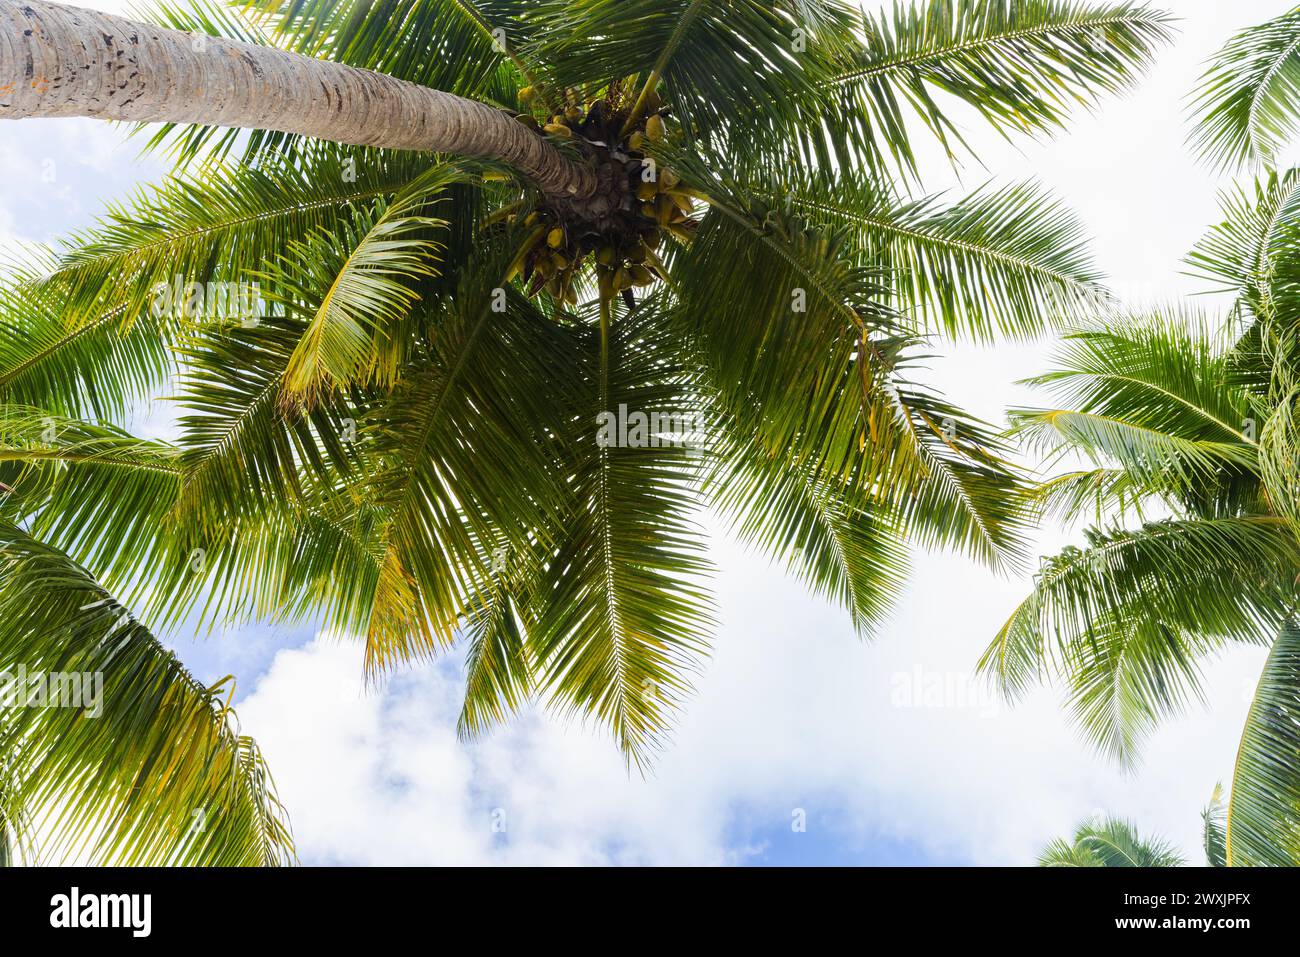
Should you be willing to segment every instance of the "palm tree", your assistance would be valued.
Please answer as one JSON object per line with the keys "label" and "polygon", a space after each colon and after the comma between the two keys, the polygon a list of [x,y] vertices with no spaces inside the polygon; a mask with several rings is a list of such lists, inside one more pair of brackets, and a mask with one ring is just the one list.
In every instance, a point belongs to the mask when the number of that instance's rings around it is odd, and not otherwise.
{"label": "palm tree", "polygon": [[1142,839],[1131,823],[1117,818],[1104,817],[1087,819],[1079,824],[1071,842],[1058,838],[1047,845],[1040,854],[1037,863],[1043,867],[1182,867],[1186,863],[1173,846],[1159,839]]}
{"label": "palm tree", "polygon": [[1222,320],[1178,309],[1070,335],[1051,373],[1034,380],[1063,398],[1060,408],[1018,411],[1017,430],[1049,454],[1049,463],[1080,455],[1090,467],[1068,470],[1042,483],[1035,492],[1041,506],[1072,519],[1088,516],[1087,544],[1043,561],[1032,594],[1016,609],[980,663],[1012,696],[1049,673],[1065,679],[1070,707],[1087,738],[1122,763],[1134,763],[1144,733],[1200,694],[1200,661],[1235,643],[1266,645],[1270,648],[1243,730],[1224,818],[1223,856],[1227,864],[1294,864],[1300,861],[1300,569],[1300,433],[1297,429],[1300,374],[1295,332],[1300,306],[1300,170],[1267,167],[1296,123],[1295,78],[1300,74],[1300,10],[1235,37],[1210,67],[1196,99],[1199,121],[1194,140],[1208,161],[1231,165],[1249,160],[1265,167],[1254,182],[1223,195],[1223,217],[1188,257],[1192,269],[1235,297],[1230,313]]}
{"label": "palm tree", "polygon": [[[153,637],[164,629],[284,618],[361,636],[371,679],[463,643],[468,669],[460,733],[473,738],[529,700],[606,725],[631,763],[653,755],[708,649],[712,615],[700,514],[710,507],[871,631],[905,576],[908,543],[953,547],[998,568],[1013,561],[1026,517],[999,437],[920,382],[923,335],[1032,335],[1056,317],[1080,317],[1101,294],[1074,217],[1034,184],[982,189],[952,204],[919,193],[916,134],[924,129],[956,160],[969,152],[949,111],[954,97],[1005,134],[1052,131],[1073,107],[1129,85],[1168,33],[1167,18],[1143,6],[1040,0],[933,0],[872,17],[830,0],[295,0],[256,8],[158,6],[153,27],[46,3],[0,0],[0,116],[84,115],[164,124],[149,142],[177,159],[174,177],[110,209],[102,224],[19,266],[0,292],[1,482],[0,659],[102,669],[109,706],[97,725],[33,710],[0,726],[16,757],[2,812],[21,835],[24,808],[55,808],[48,830],[72,842],[109,829],[96,854],[148,861],[171,852],[195,809],[206,808],[207,831],[181,845],[184,861],[273,860],[292,855],[272,788],[252,745],[230,730],[229,687],[199,687]],[[175,442],[143,441],[123,431],[124,414],[167,388],[183,409]]]}
{"label": "palm tree", "polygon": [[[1072,842],[1058,838],[1047,845],[1039,855],[1037,865],[1047,867],[1087,867],[1108,866],[1131,867],[1186,867],[1186,862],[1173,846],[1160,839],[1142,839],[1131,822],[1108,816],[1095,816],[1079,823]],[[1225,809],[1221,802],[1222,787],[1216,784],[1209,803],[1202,811],[1203,844],[1207,866],[1217,867],[1226,866]]]}

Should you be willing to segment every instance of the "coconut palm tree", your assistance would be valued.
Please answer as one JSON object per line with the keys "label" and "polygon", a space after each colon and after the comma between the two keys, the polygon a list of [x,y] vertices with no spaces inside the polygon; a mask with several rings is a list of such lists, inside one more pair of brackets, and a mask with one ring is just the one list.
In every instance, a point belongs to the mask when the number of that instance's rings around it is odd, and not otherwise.
{"label": "coconut palm tree", "polygon": [[[920,136],[959,161],[969,156],[953,104],[1005,134],[1051,132],[1073,107],[1128,86],[1169,32],[1164,15],[1128,2],[931,0],[869,16],[831,0],[269,0],[259,7],[156,6],[153,26],[39,1],[0,0],[0,117],[86,116],[155,124],[150,145],[175,157],[174,177],[110,209],[100,225],[18,265],[0,292],[0,396],[4,416],[0,659],[104,671],[107,707],[98,724],[36,710],[0,725],[14,760],[2,813],[21,836],[27,809],[55,807],[45,832],[122,860],[271,861],[292,856],[279,807],[255,748],[233,730],[228,687],[201,688],[158,643],[163,630],[286,618],[361,637],[371,679],[462,644],[468,673],[460,733],[473,738],[529,700],[606,725],[631,763],[653,755],[709,646],[708,562],[699,518],[706,507],[848,611],[860,632],[875,628],[905,575],[908,543],[952,547],[999,568],[1013,561],[1026,517],[999,438],[923,383],[924,335],[1031,335],[1055,319],[1083,316],[1101,293],[1074,217],[1034,184],[982,189],[952,203],[919,192]],[[123,430],[126,412],[166,390],[182,409],[172,442],[144,441]],[[206,830],[190,833],[190,815],[205,807]]]}
{"label": "coconut palm tree", "polygon": [[1071,842],[1058,838],[1047,845],[1040,854],[1037,863],[1043,867],[1184,867],[1185,861],[1173,846],[1159,839],[1142,839],[1131,823],[1117,818],[1104,817],[1087,819],[1079,824]]}
{"label": "coconut palm tree", "polygon": [[1015,610],[980,664],[1012,696],[1049,673],[1065,679],[1071,710],[1088,739],[1123,763],[1135,762],[1144,733],[1200,694],[1200,661],[1236,642],[1270,648],[1248,713],[1224,817],[1223,857],[1228,864],[1294,864],[1300,861],[1300,576],[1300,429],[1300,355],[1296,348],[1296,318],[1300,313],[1300,170],[1268,168],[1296,123],[1295,77],[1300,76],[1300,10],[1235,37],[1211,66],[1196,97],[1198,120],[1194,141],[1205,158],[1218,166],[1252,162],[1264,168],[1255,181],[1224,193],[1222,220],[1188,257],[1194,271],[1234,297],[1226,318],[1174,309],[1069,335],[1053,371],[1034,381],[1061,396],[1060,407],[1017,412],[1017,430],[1055,461],[1083,457],[1085,468],[1069,468],[1041,483],[1035,494],[1043,507],[1071,519],[1089,518],[1085,544],[1043,561],[1031,595]]}
{"label": "coconut palm tree", "polygon": [[[1158,838],[1148,839],[1141,838],[1132,822],[1108,816],[1095,816],[1080,822],[1071,841],[1057,839],[1048,844],[1039,855],[1037,865],[1047,867],[1086,867],[1109,866],[1132,867],[1186,867],[1186,861],[1173,846]],[[1216,785],[1209,803],[1202,811],[1203,846],[1208,867],[1226,866],[1225,808],[1221,802],[1222,785]]]}

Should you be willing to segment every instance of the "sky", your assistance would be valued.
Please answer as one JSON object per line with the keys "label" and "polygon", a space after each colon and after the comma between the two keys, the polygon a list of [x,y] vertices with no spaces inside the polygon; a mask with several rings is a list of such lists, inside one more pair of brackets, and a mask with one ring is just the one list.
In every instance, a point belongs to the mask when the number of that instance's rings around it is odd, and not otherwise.
{"label": "sky", "polygon": [[[715,528],[712,543],[720,623],[713,653],[666,750],[649,776],[629,775],[608,735],[530,710],[473,745],[456,741],[463,664],[455,657],[399,674],[381,689],[363,689],[359,642],[300,628],[245,627],[202,638],[174,635],[171,643],[193,671],[206,680],[236,675],[240,725],[262,745],[292,819],[300,857],[307,864],[1014,865],[1031,863],[1041,846],[1098,812],[1119,815],[1177,844],[1191,863],[1201,863],[1199,814],[1216,782],[1229,780],[1238,736],[1265,651],[1241,648],[1206,663],[1206,701],[1154,733],[1136,772],[1121,772],[1079,740],[1056,689],[1044,689],[1010,707],[972,678],[976,660],[1029,587],[1025,578],[997,576],[958,556],[917,553],[911,583],[887,625],[869,642],[856,637],[846,614],[810,596],[798,583]],[[1181,17],[1179,36],[1133,93],[1108,100],[1050,141],[1006,143],[972,121],[968,134],[983,162],[955,172],[936,154],[927,164],[926,187],[960,194],[984,183],[1037,178],[1052,188],[1086,222],[1096,263],[1123,300],[1135,308],[1197,294],[1204,287],[1181,273],[1183,255],[1216,218],[1218,181],[1186,150],[1186,97],[1207,59],[1233,32],[1288,11],[1288,0],[1168,0],[1158,5]],[[48,241],[89,224],[105,203],[166,172],[117,127],[84,119],[6,121],[0,134],[0,253],[27,241]],[[1045,401],[1015,382],[1049,367],[1051,338],[1025,345],[942,346],[930,376],[958,404],[1000,423],[1008,407]],[[1079,539],[1077,529],[1043,529],[1035,555]],[[136,425],[147,435],[167,416],[145,409]],[[81,0],[80,5],[121,13],[120,0]]]}

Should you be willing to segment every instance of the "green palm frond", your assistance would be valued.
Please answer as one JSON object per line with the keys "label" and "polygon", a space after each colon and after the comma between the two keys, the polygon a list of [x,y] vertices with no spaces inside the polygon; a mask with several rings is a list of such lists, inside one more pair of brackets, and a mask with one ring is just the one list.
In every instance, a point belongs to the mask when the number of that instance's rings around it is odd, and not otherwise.
{"label": "green palm frond", "polygon": [[[1019,694],[1053,670],[1066,671],[1103,628],[1112,628],[1141,616],[1188,643],[1198,655],[1226,640],[1257,643],[1261,634],[1277,626],[1289,599],[1290,570],[1300,558],[1300,550],[1285,521],[1265,515],[1195,520],[1165,520],[1149,523],[1134,531],[1089,531],[1088,548],[1070,548],[1042,563],[1031,595],[1017,607],[982,657],[978,668],[1011,697]],[[1161,635],[1155,631],[1138,636],[1152,648],[1160,649]]]}
{"label": "green palm frond", "polygon": [[[121,309],[124,326],[147,314],[171,317],[183,312],[194,284],[223,283],[256,283],[270,261],[315,230],[333,230],[350,217],[353,205],[398,193],[429,168],[430,160],[410,154],[383,154],[359,149],[348,155],[335,147],[323,147],[306,157],[286,158],[256,167],[207,167],[202,173],[173,177],[159,185],[139,191],[129,202],[110,205],[98,226],[70,236],[60,253],[56,269],[48,276],[20,285],[18,292],[46,288],[61,295],[65,323],[75,327],[99,318],[106,309]],[[190,322],[231,317],[190,314]]]}
{"label": "green palm frond", "polygon": [[1230,467],[1250,471],[1258,467],[1257,453],[1249,443],[1185,438],[1132,422],[1097,414],[1058,409],[1054,410],[1016,410],[1016,431],[1028,440],[1048,449],[1068,448],[1082,451],[1096,461],[1117,463],[1149,490],[1171,487],[1188,488],[1212,481],[1220,470]]}
{"label": "green palm frond", "polygon": [[514,106],[518,87],[539,82],[546,67],[529,57],[529,43],[538,32],[536,4],[514,0],[298,0],[248,0],[255,19],[292,50],[362,68],[375,69],[422,86]]}
{"label": "green palm frond", "polygon": [[[586,323],[574,328],[582,386],[567,448],[570,504],[556,533],[558,548],[550,561],[539,594],[533,645],[539,661],[539,686],[548,701],[567,712],[596,719],[611,729],[627,761],[642,767],[662,744],[670,715],[691,691],[688,676],[707,652],[712,613],[703,581],[709,573],[697,511],[703,504],[696,488],[699,466],[692,449],[680,443],[677,424],[694,418],[687,370],[679,365],[681,343],[657,317],[658,305],[651,300],[613,322],[605,313],[596,327]],[[625,414],[629,423],[626,437],[619,422]]]}
{"label": "green palm frond", "polygon": [[1095,468],[1065,472],[1041,482],[1029,492],[1031,501],[1044,515],[1067,523],[1083,519],[1095,525],[1104,524],[1107,519],[1120,520],[1131,514],[1145,522],[1146,516],[1144,509],[1155,503],[1147,501],[1158,497],[1127,471],[1121,468]]}
{"label": "green palm frond", "polygon": [[1300,262],[1295,253],[1297,233],[1300,228],[1300,171],[1271,172],[1257,180],[1249,187],[1235,186],[1220,196],[1223,220],[1211,228],[1188,256],[1187,261],[1196,275],[1216,284],[1215,291],[1230,292],[1256,316],[1269,321],[1278,315],[1284,323],[1292,321],[1288,304],[1294,303],[1295,287],[1300,278]]}
{"label": "green palm frond", "polygon": [[13,405],[38,407],[66,415],[119,420],[166,381],[173,364],[166,331],[147,319],[124,326],[124,309],[106,306],[98,315],[77,326],[67,325],[63,312],[67,284],[54,284],[37,293],[18,280],[13,286],[0,286],[0,399]]}
{"label": "green palm frond", "polygon": [[254,742],[239,734],[228,701],[233,692],[228,680],[208,688],[197,682],[153,636],[72,560],[9,524],[0,528],[0,609],[5,624],[0,641],[0,667],[11,680],[20,664],[32,675],[55,676],[70,690],[73,677],[82,679],[81,702],[60,699],[61,706],[6,707],[0,714],[0,751],[10,756],[11,787],[5,788],[3,816],[13,828],[30,817],[40,833],[18,835],[20,839],[42,838],[42,853],[54,858],[86,856],[94,862],[122,864],[157,863],[249,866],[294,862],[293,842],[267,769]]}
{"label": "green palm frond", "polygon": [[806,139],[810,131],[799,105],[818,102],[818,88],[833,76],[850,46],[854,22],[848,7],[834,0],[610,0],[576,4],[561,0],[544,0],[537,13],[549,26],[528,49],[536,58],[551,64],[555,75],[568,85],[597,88],[612,78],[635,77],[629,98],[633,117],[640,115],[651,96],[670,105],[688,141],[719,147],[728,142],[736,162],[748,165],[790,153],[790,142]]}
{"label": "green palm frond", "polygon": [[317,231],[302,242],[293,244],[273,270],[274,284],[287,313],[306,313],[305,330],[285,369],[283,401],[311,406],[322,392],[335,392],[351,386],[392,387],[397,381],[409,335],[412,308],[420,297],[415,284],[422,278],[436,274],[444,221],[415,213],[419,206],[397,203],[379,206],[334,232]]}
{"label": "green palm frond", "polygon": [[292,512],[284,506],[253,519],[234,509],[205,529],[181,520],[182,498],[188,476],[185,450],[164,443],[140,440],[115,428],[9,407],[0,419],[0,478],[6,489],[0,509],[7,519],[21,522],[44,542],[67,553],[147,618],[159,624],[174,622],[200,607],[209,621],[309,615],[323,609],[356,607],[355,588],[364,588],[368,578],[365,557],[339,527],[304,507]]}
{"label": "green palm frond", "polygon": [[1226,836],[1227,809],[1222,802],[1222,784],[1216,784],[1208,804],[1202,811],[1203,846],[1207,865],[1213,867],[1227,867]]}
{"label": "green palm frond", "polygon": [[1268,493],[1271,510],[1290,521],[1294,529],[1300,530],[1300,496],[1295,484],[1300,477],[1300,465],[1297,461],[1297,451],[1300,446],[1300,394],[1294,390],[1279,398],[1269,417],[1262,426],[1259,447],[1260,474]]}
{"label": "green palm frond", "polygon": [[1208,332],[1204,318],[1192,313],[1177,312],[1115,323],[1069,335],[1056,358],[1056,369],[1029,382],[1050,388],[1063,402],[1062,409],[1013,411],[1016,432],[1050,455],[1081,454],[1103,469],[1121,468],[1126,492],[1179,503],[1212,513],[1252,505],[1259,500],[1260,436],[1265,424],[1258,420],[1256,399],[1240,379],[1230,350]]}
{"label": "green palm frond", "polygon": [[945,110],[943,93],[966,103],[1001,132],[1049,131],[1061,126],[1072,108],[1094,105],[1101,94],[1127,89],[1152,62],[1154,50],[1171,39],[1170,16],[1138,3],[1085,3],[1062,0],[922,0],[913,4],[897,3],[875,15],[864,14],[865,44],[852,63],[831,81],[838,107],[830,112],[830,136],[854,143],[874,170],[896,167],[913,173],[917,158],[908,133],[908,120],[919,120],[954,157],[965,145],[956,123]]}
{"label": "green palm frond", "polygon": [[920,328],[984,341],[999,335],[1022,337],[1040,333],[1047,323],[1083,320],[1107,308],[1110,298],[1087,256],[1080,221],[1040,186],[1028,184],[982,189],[947,206],[937,196],[917,201],[897,201],[877,184],[850,174],[812,173],[783,189],[800,209],[831,224],[849,226],[858,231],[860,241],[891,275],[901,310],[918,316]]}
{"label": "green palm frond", "polygon": [[1293,866],[1300,857],[1300,627],[1290,620],[1280,628],[1262,672],[1242,733],[1226,814],[1225,855],[1228,866],[1257,865]]}
{"label": "green palm frond", "polygon": [[[712,205],[690,247],[670,264],[673,282],[682,292],[681,308],[675,317],[709,369],[712,382],[730,409],[756,406],[773,449],[784,449],[799,440],[803,453],[825,462],[823,473],[851,474],[862,437],[861,406],[876,389],[890,359],[876,357],[893,344],[874,341],[897,331],[878,270],[854,250],[848,230],[816,227],[786,204],[770,203],[731,181],[712,176],[706,186]],[[684,173],[698,182],[710,176],[703,168],[683,164]]]}
{"label": "green palm frond", "polygon": [[1072,410],[1126,421],[1151,430],[1183,438],[1249,443],[1245,421],[1251,412],[1250,396],[1236,382],[1223,336],[1212,331],[1207,316],[1187,310],[1174,310],[1133,319],[1110,321],[1103,327],[1077,331],[1067,336],[1054,357],[1054,370],[1029,380],[1029,384],[1046,388]]}
{"label": "green palm frond", "polygon": [[1201,702],[1201,675],[1195,659],[1206,650],[1200,641],[1176,627],[1130,611],[1097,614],[1085,639],[1070,645],[1062,669],[1068,675],[1070,707],[1080,731],[1099,751],[1122,766],[1130,769],[1137,764],[1139,745],[1162,719],[1180,714],[1189,702]]}
{"label": "green palm frond", "polygon": [[1023,473],[1009,461],[1007,445],[984,422],[960,410],[926,388],[904,382],[892,389],[895,422],[901,422],[900,435],[909,443],[917,471],[909,479],[886,485],[880,494],[899,515],[912,540],[928,547],[955,549],[999,570],[1014,570],[1021,562],[1021,548],[1032,519],[1032,505]]}
{"label": "green palm frond", "polygon": [[183,470],[178,449],[164,443],[140,440],[112,426],[101,426],[32,409],[9,406],[0,415],[0,482],[5,483],[0,508],[7,520],[21,524],[44,541],[70,554],[105,584],[131,598],[131,589],[141,587],[141,576],[152,568],[165,539],[165,519],[179,492]]}
{"label": "green palm frond", "polygon": [[713,503],[732,520],[740,539],[787,563],[792,572],[817,592],[847,608],[858,634],[868,636],[879,628],[894,599],[902,592],[909,560],[898,519],[877,503],[857,501],[833,484],[819,483],[802,469],[768,450],[755,434],[736,421],[723,428],[716,458],[716,475],[711,477]]}
{"label": "green palm frond", "polygon": [[[777,468],[768,481],[783,483],[782,469],[794,468],[805,484],[855,510],[873,502],[924,545],[954,546],[996,566],[1011,560],[1026,520],[1017,480],[1002,457],[1005,450],[985,426],[910,379],[908,369],[921,361],[888,302],[888,278],[846,225],[814,224],[788,202],[766,199],[749,187],[715,177],[706,185],[713,206],[688,252],[672,263],[673,281],[687,291],[678,320],[709,371],[711,386],[730,416],[739,416],[743,444],[750,430]],[[703,180],[706,173],[684,162],[686,174]]]}
{"label": "green palm frond", "polygon": [[285,408],[291,404],[284,400],[285,373],[307,327],[300,320],[272,318],[260,321],[255,329],[211,330],[184,345],[179,446],[183,449],[184,482],[176,510],[177,520],[191,524],[196,532],[220,527],[226,519],[249,509],[256,512],[300,497],[304,468],[326,477],[331,471],[350,472],[355,450],[345,440],[360,419],[360,411],[345,398],[319,402],[304,412]]}
{"label": "green palm frond", "polygon": [[1300,10],[1295,10],[1239,33],[1220,50],[1201,79],[1191,106],[1197,122],[1192,137],[1193,148],[1208,162],[1220,168],[1230,168],[1253,162],[1271,168],[1279,152],[1300,129],[1300,114],[1295,107],[1300,94]]}
{"label": "green palm frond", "polygon": [[566,422],[564,398],[552,370],[574,364],[568,337],[513,287],[502,286],[516,245],[510,240],[484,248],[474,267],[465,272],[424,358],[408,369],[399,388],[366,415],[362,427],[374,465],[370,480],[375,502],[386,514],[382,535],[383,568],[366,642],[370,670],[385,670],[413,657],[427,656],[452,643],[458,625],[491,581],[491,555],[497,548],[527,554],[554,520],[563,497],[560,477],[555,474],[552,444]]}
{"label": "green palm frond", "polygon": [[[469,740],[484,734],[493,726],[503,722],[528,700],[534,689],[536,667],[527,640],[527,626],[520,620],[528,604],[515,598],[511,576],[499,576],[488,591],[471,601],[468,619],[469,646],[466,657],[466,688],[457,730],[461,740]],[[506,553],[498,552],[499,564],[509,560]]]}

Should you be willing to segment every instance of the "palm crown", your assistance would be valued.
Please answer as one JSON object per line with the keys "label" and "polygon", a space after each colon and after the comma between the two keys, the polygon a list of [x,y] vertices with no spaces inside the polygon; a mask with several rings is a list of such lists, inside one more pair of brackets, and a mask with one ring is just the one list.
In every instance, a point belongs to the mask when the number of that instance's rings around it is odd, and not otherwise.
{"label": "palm crown", "polygon": [[1057,838],[1042,849],[1037,864],[1044,867],[1181,867],[1186,863],[1174,847],[1161,839],[1141,837],[1131,823],[1117,818],[1103,817],[1082,821],[1076,829],[1071,841]]}
{"label": "palm crown", "polygon": [[1135,762],[1143,734],[1200,694],[1200,662],[1234,642],[1270,647],[1242,732],[1224,823],[1222,858],[1229,864],[1294,864],[1300,857],[1300,622],[1296,616],[1300,567],[1297,402],[1300,398],[1300,356],[1294,346],[1300,272],[1300,170],[1273,167],[1284,136],[1296,128],[1294,81],[1300,74],[1300,10],[1235,37],[1211,65],[1194,100],[1198,123],[1192,140],[1207,162],[1234,167],[1249,160],[1261,169],[1254,181],[1223,194],[1223,217],[1187,258],[1194,272],[1232,295],[1233,306],[1223,318],[1179,308],[1081,331],[1067,338],[1055,370],[1034,381],[1063,397],[1062,407],[1018,412],[1018,432],[1054,455],[1084,457],[1090,466],[1067,471],[1040,484],[1036,494],[1043,506],[1072,518],[1091,517],[1086,545],[1043,561],[1032,595],[1015,610],[980,664],[1012,695],[1049,672],[1065,678],[1072,710],[1085,734],[1101,749],[1125,764]]}
{"label": "palm crown", "polygon": [[[917,124],[956,157],[966,149],[948,105],[955,96],[1003,133],[1050,131],[1072,107],[1127,85],[1168,31],[1165,17],[1137,4],[1086,5],[1060,0],[932,0],[871,17],[829,0],[481,0],[297,0],[260,9],[156,7],[157,20],[200,36],[218,35],[372,70],[495,108],[485,122],[510,147],[469,157],[331,143],[281,119],[245,134],[189,122],[161,127],[152,145],[172,150],[181,168],[171,180],[110,209],[102,224],[19,269],[0,293],[0,397],[4,404],[0,658],[104,671],[110,705],[98,725],[37,710],[0,724],[15,761],[0,810],[20,834],[26,809],[58,803],[57,832],[71,842],[108,829],[94,852],[136,860],[272,862],[293,855],[282,816],[253,744],[233,732],[224,690],[194,683],[146,628],[264,618],[307,620],[362,638],[371,676],[465,642],[468,674],[460,731],[473,737],[529,699],[602,722],[633,763],[652,754],[707,648],[712,615],[700,514],[709,507],[871,630],[903,577],[908,542],[954,547],[996,567],[1012,561],[1027,516],[997,435],[920,383],[924,334],[1031,335],[1053,318],[1081,317],[1100,293],[1074,218],[1034,184],[982,189],[952,204],[917,193]],[[140,441],[121,430],[124,412],[167,385],[182,408],[175,442]],[[211,308],[212,291],[253,285],[265,309]],[[213,826],[186,831],[197,807]]]}

